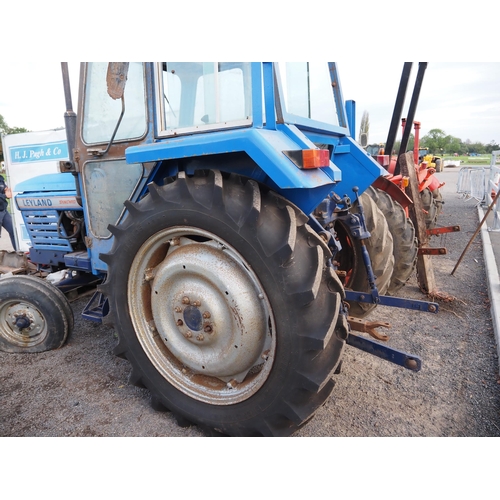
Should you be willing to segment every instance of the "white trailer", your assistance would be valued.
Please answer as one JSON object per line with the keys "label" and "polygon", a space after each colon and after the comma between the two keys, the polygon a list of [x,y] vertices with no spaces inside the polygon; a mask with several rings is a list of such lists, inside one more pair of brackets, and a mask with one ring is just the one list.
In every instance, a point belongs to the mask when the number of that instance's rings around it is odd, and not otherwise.
{"label": "white trailer", "polygon": [[[59,161],[68,160],[68,150],[65,129],[31,132],[6,135],[2,136],[2,143],[4,158],[6,183],[12,188],[13,198],[17,194],[16,187],[19,183],[40,175],[59,172]],[[30,240],[21,215],[15,204],[10,203],[14,224],[18,251],[29,251]]]}

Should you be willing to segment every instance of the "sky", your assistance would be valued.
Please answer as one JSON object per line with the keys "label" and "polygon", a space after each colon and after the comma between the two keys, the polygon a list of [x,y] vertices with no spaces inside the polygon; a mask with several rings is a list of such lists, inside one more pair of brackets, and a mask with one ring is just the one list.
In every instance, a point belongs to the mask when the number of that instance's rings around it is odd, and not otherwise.
{"label": "sky", "polygon": [[[421,138],[432,129],[442,129],[445,133],[463,140],[477,141],[487,144],[493,141],[500,145],[500,62],[465,63],[457,62],[448,63],[429,62],[426,69],[415,118],[421,125]],[[48,130],[64,126],[65,105],[60,62],[0,62],[1,74],[10,78],[0,78],[0,113],[10,127],[24,127],[32,131]],[[391,120],[404,62],[389,63],[383,71],[376,61],[339,62],[338,66],[344,98],[356,101],[357,131],[364,111],[368,112],[370,122],[369,143],[385,143]],[[78,91],[79,62],[70,62],[69,67],[72,84],[73,103],[75,111]],[[415,62],[412,67],[403,113],[403,117],[407,116],[419,63]],[[36,75],[35,81],[30,75]],[[402,134],[398,131],[399,140]]]}

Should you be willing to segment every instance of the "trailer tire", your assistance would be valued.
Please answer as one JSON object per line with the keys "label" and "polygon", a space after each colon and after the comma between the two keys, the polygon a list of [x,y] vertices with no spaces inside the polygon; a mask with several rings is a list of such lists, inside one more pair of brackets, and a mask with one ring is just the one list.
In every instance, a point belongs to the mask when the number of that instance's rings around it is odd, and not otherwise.
{"label": "trailer tire", "polygon": [[436,172],[442,172],[443,170],[443,164],[441,159],[436,159],[435,164],[435,168]]}
{"label": "trailer tire", "polygon": [[396,201],[385,191],[370,186],[366,191],[375,202],[377,206],[383,213],[387,221],[389,230],[393,238],[394,269],[389,286],[386,294],[393,295],[405,285],[415,269],[416,265],[418,249],[418,241],[415,235],[415,231],[414,226],[410,218],[408,218],[402,206]]}
{"label": "trailer tire", "polygon": [[59,348],[65,343],[74,326],[74,319],[72,309],[64,294],[54,286],[45,280],[31,276],[19,275],[0,278],[0,350],[12,353],[37,353]]}
{"label": "trailer tire", "polygon": [[427,229],[431,229],[436,227],[438,213],[437,206],[435,199],[432,193],[428,187],[425,187],[420,193],[423,208],[425,212],[425,220]]}
{"label": "trailer tire", "polygon": [[289,435],[306,423],[330,395],[334,384],[332,377],[339,364],[348,333],[342,284],[327,262],[331,255],[327,247],[307,223],[308,217],[284,198],[260,188],[256,182],[233,175],[223,177],[217,170],[188,176],[182,173],[160,186],[151,183],[149,194],[137,203],[125,202],[129,213],[118,227],[109,226],[115,238],[110,253],[100,256],[108,265],[108,279],[100,288],[108,297],[110,306],[109,321],[117,329],[119,341],[114,353],[129,360],[132,366],[131,382],[149,389],[154,407],[171,411],[181,425],[195,424],[211,432],[234,436]]}
{"label": "trailer tire", "polygon": [[436,206],[437,218],[441,214],[444,202],[442,195],[442,194],[439,188],[436,188],[432,193],[434,201],[434,203]]}
{"label": "trailer tire", "polygon": [[[360,197],[365,216],[367,228],[371,236],[365,242],[371,262],[372,269],[376,279],[376,284],[379,294],[385,294],[389,286],[394,268],[393,241],[385,216],[366,191]],[[352,236],[348,227],[342,220],[337,220],[335,224],[335,230],[342,246],[342,250],[336,258],[339,262],[339,270],[347,272],[345,287],[360,292],[371,293],[366,270],[362,256],[360,241]],[[350,307],[349,314],[361,318],[367,315],[375,308],[377,304],[361,302],[348,301]],[[352,208],[352,212],[359,213],[358,202],[354,202]]]}

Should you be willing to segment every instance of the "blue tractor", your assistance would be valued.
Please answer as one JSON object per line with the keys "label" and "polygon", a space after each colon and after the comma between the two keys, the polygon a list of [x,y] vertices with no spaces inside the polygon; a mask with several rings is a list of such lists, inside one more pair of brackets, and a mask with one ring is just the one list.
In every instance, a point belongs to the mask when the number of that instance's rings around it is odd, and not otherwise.
{"label": "blue tractor", "polygon": [[[374,251],[364,215],[378,209],[363,194],[385,171],[354,141],[354,102],[344,103],[336,63],[86,63],[81,66],[78,110],[73,113],[67,66],[62,64],[67,109],[66,122],[70,160],[63,165],[59,187],[39,190],[27,185],[16,201],[23,214],[33,245],[29,258],[43,268],[71,270],[73,274],[86,274],[101,281],[90,313],[115,327],[119,340],[115,352],[132,364],[131,381],[150,389],[155,407],[169,409],[180,420],[226,435],[289,435],[302,426],[331,394],[346,342],[417,371],[421,360],[351,333],[347,318],[357,306],[382,304],[431,310],[426,303],[405,303],[379,294],[384,265],[392,272],[392,240]],[[61,346],[72,326],[72,312],[60,289],[28,275],[0,279],[0,316],[11,321],[0,330],[0,349],[33,352]],[[384,222],[374,223],[372,233]],[[372,265],[375,256],[382,262]]]}

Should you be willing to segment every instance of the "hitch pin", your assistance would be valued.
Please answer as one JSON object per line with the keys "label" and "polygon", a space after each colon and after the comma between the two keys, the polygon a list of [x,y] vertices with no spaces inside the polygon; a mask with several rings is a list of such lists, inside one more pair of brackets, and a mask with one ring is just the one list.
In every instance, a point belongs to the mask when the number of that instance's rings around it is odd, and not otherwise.
{"label": "hitch pin", "polygon": [[376,330],[377,327],[390,328],[391,324],[387,322],[375,321],[366,321],[362,319],[351,316],[348,316],[347,320],[352,330],[367,333],[374,338],[381,341],[389,341],[389,336],[385,334],[381,333]]}

